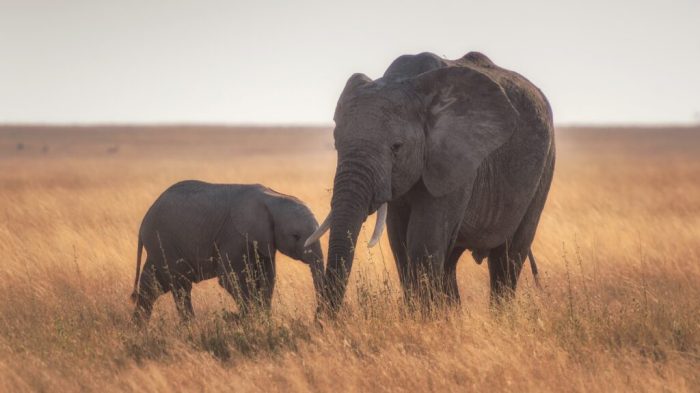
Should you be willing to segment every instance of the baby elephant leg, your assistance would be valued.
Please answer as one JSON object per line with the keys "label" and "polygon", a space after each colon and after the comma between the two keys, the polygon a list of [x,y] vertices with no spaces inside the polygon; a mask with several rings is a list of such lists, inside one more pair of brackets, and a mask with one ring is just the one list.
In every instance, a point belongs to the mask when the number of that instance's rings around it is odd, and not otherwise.
{"label": "baby elephant leg", "polygon": [[192,284],[191,281],[185,279],[181,279],[176,281],[175,285],[173,286],[172,293],[178,313],[182,321],[186,322],[190,320],[194,317],[194,312],[191,299]]}
{"label": "baby elephant leg", "polygon": [[268,310],[271,308],[271,304],[275,283],[275,264],[273,259],[269,257],[260,257],[258,264],[258,270],[256,276],[256,295],[258,298],[259,304],[263,309]]}
{"label": "baby elephant leg", "polygon": [[139,287],[136,302],[136,306],[133,315],[134,322],[138,323],[147,322],[150,318],[154,303],[159,296],[169,290],[169,287],[163,286],[157,278],[155,267],[151,260],[147,260],[141,273],[139,280]]}
{"label": "baby elephant leg", "polygon": [[256,255],[254,259],[246,263],[242,271],[238,272],[237,276],[241,289],[241,299],[239,304],[244,312],[253,311],[266,311],[270,309],[275,282],[274,262],[271,258],[261,255]]}
{"label": "baby elephant leg", "polygon": [[247,310],[250,300],[251,284],[248,279],[246,274],[244,274],[243,263],[241,259],[235,257],[237,254],[234,247],[221,247],[220,251],[218,250],[216,258],[218,261],[218,282],[234,299],[239,308],[241,314],[244,314]]}
{"label": "baby elephant leg", "polygon": [[267,258],[259,257],[256,263],[245,264],[241,262],[245,267],[237,269],[229,264],[226,269],[222,269],[219,275],[219,284],[227,290],[235,300],[239,307],[241,314],[246,314],[251,311],[256,310],[270,310],[275,281],[274,262]]}

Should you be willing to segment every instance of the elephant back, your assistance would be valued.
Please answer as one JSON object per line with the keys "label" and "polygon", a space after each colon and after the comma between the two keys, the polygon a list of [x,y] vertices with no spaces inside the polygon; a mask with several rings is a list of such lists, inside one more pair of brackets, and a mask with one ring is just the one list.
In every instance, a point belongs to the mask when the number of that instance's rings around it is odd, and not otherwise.
{"label": "elephant back", "polygon": [[386,81],[397,81],[405,79],[436,69],[446,67],[450,65],[448,61],[443,59],[432,53],[426,52],[415,55],[403,55],[394,60],[385,72],[382,79]]}

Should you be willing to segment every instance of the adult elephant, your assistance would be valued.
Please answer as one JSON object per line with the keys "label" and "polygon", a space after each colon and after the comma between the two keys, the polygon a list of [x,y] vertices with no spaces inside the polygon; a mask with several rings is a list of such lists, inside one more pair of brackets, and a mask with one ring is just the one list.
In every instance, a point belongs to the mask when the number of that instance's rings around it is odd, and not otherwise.
{"label": "adult elephant", "polygon": [[386,219],[390,243],[405,296],[424,293],[425,289],[436,290],[452,301],[459,302],[455,265],[463,251],[470,250],[478,263],[488,256],[492,301],[514,292],[524,260],[529,252],[552,179],[555,157],[554,134],[551,108],[542,92],[523,76],[497,66],[482,53],[471,52],[456,60],[445,60],[431,53],[401,56],[392,63],[381,78],[374,81],[362,74],[354,74],[349,78],[336,106],[334,138],[338,157],[329,217],[307,241],[314,242],[330,227],[325,301],[335,311],[342,302],[352,264],[359,231],[367,216],[378,210],[377,221],[370,245],[378,241]]}

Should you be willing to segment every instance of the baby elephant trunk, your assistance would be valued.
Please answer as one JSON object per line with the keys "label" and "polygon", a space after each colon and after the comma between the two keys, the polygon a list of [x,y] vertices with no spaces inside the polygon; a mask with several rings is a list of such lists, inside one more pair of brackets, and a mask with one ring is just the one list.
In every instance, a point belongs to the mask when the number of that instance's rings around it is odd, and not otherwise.
{"label": "baby elephant trunk", "polygon": [[321,247],[320,242],[316,241],[305,247],[304,251],[303,262],[309,265],[316,295],[317,302],[321,301],[323,297],[324,285],[324,272],[323,253]]}

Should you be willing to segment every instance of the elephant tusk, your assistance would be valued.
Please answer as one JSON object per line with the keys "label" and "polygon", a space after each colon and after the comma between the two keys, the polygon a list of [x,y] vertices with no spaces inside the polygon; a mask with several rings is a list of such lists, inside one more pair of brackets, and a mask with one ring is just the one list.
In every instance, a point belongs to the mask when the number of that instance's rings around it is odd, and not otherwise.
{"label": "elephant tusk", "polygon": [[368,247],[373,247],[378,243],[380,239],[386,223],[387,214],[388,206],[386,202],[380,206],[377,213],[376,221],[374,231],[371,238],[368,243]]}
{"label": "elephant tusk", "polygon": [[305,248],[308,247],[315,242],[326,232],[327,232],[330,227],[330,222],[331,214],[330,212],[326,218],[315,232],[305,241],[304,246]]}

